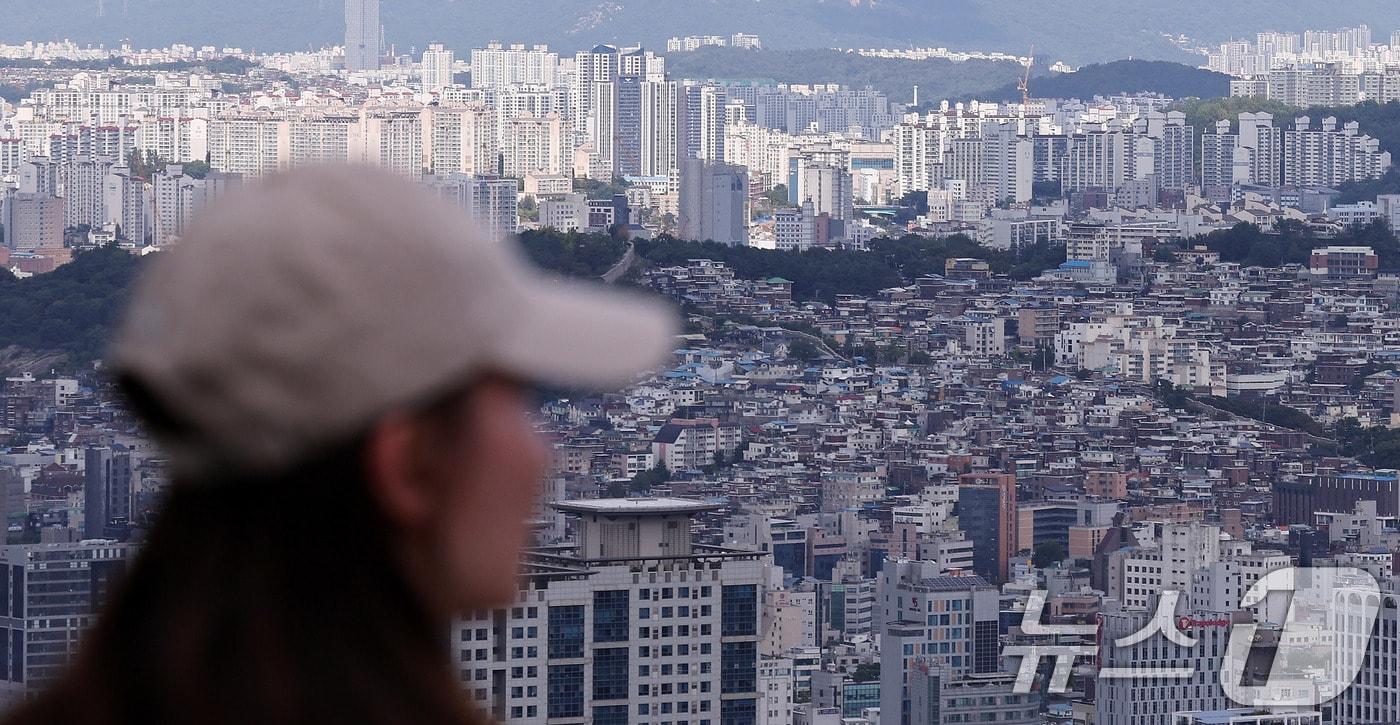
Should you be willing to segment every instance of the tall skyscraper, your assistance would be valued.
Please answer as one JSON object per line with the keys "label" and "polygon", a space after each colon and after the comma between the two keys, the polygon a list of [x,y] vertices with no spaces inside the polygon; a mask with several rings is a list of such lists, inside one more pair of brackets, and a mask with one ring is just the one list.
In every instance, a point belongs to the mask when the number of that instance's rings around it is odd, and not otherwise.
{"label": "tall skyscraper", "polygon": [[380,39],[381,28],[379,0],[345,0],[345,66],[348,71],[378,70],[381,54]]}

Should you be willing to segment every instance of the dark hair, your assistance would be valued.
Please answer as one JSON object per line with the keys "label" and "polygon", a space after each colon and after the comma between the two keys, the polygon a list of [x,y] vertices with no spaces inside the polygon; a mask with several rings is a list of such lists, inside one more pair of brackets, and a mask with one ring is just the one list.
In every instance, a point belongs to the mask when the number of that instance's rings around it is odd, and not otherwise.
{"label": "dark hair", "polygon": [[263,725],[322,722],[389,723],[471,723],[485,720],[472,712],[452,670],[448,626],[430,614],[396,562],[389,529],[365,482],[361,445],[350,445],[274,480],[176,483],[142,550],[94,629],[86,637],[74,667],[54,688],[16,712],[7,722],[111,724],[193,722],[209,725],[256,723]]}

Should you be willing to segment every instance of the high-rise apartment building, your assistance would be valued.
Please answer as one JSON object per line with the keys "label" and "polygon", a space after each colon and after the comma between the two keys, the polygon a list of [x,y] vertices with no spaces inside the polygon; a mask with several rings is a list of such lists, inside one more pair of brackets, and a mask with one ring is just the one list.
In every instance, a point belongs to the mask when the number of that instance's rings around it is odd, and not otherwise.
{"label": "high-rise apartment building", "polygon": [[734,245],[746,245],[748,240],[748,176],[746,168],[692,158],[681,160],[679,184],[679,199],[678,231],[682,239],[714,241]]}
{"label": "high-rise apartment building", "polygon": [[491,42],[484,48],[476,48],[471,51],[471,88],[502,89],[519,86],[535,86],[552,87],[556,85],[559,61],[557,53],[551,52],[546,45],[535,45],[528,48],[522,44],[503,45],[499,42]]}
{"label": "high-rise apartment building", "polygon": [[1382,150],[1377,139],[1361,134],[1357,122],[1349,122],[1338,128],[1337,119],[1330,117],[1322,119],[1320,127],[1313,127],[1311,119],[1305,116],[1295,120],[1294,128],[1283,131],[1283,183],[1294,186],[1336,186],[1345,183],[1379,178],[1391,165],[1391,153]]}
{"label": "high-rise apartment building", "polygon": [[560,502],[555,507],[575,516],[576,541],[569,550],[554,549],[531,558],[517,600],[507,609],[479,613],[460,622],[453,646],[459,653],[463,683],[477,706],[511,723],[587,723],[604,724],[686,721],[695,725],[755,725],[763,698],[758,689],[760,596],[768,565],[763,554],[704,546],[691,541],[691,517],[716,507],[683,499],[607,499]]}
{"label": "high-rise apartment building", "polygon": [[422,85],[424,90],[429,92],[438,91],[453,85],[453,66],[455,62],[455,53],[440,43],[430,43],[428,49],[423,52],[421,63]]}
{"label": "high-rise apartment building", "polygon": [[380,0],[345,0],[344,12],[345,28],[344,44],[345,48],[345,67],[349,71],[379,70],[382,55],[381,40]]}

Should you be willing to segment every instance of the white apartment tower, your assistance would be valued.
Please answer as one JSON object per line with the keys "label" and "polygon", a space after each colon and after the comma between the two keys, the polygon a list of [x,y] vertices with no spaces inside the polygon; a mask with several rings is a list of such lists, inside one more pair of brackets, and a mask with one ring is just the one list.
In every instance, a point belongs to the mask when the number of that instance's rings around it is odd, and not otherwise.
{"label": "white apartment tower", "polygon": [[428,49],[424,51],[421,62],[422,84],[424,90],[430,92],[439,91],[453,85],[453,67],[455,60],[455,55],[453,51],[445,48],[442,43],[430,43]]}
{"label": "white apartment tower", "polygon": [[550,52],[546,45],[536,45],[528,48],[522,44],[503,45],[499,42],[491,42],[485,47],[471,50],[471,88],[502,89],[517,86],[536,86],[553,87],[556,83],[559,62],[557,53]]}

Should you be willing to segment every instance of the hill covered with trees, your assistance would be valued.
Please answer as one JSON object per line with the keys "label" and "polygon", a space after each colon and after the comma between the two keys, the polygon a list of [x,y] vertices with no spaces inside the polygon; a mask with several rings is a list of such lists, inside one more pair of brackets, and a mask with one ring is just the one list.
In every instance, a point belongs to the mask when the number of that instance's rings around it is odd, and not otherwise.
{"label": "hill covered with trees", "polygon": [[[910,235],[895,239],[873,240],[870,252],[819,249],[806,252],[788,252],[679,240],[668,237],[634,242],[640,264],[675,265],[697,258],[715,259],[731,266],[740,278],[753,279],[781,276],[794,282],[794,293],[798,298],[831,301],[839,294],[872,295],[885,288],[907,284],[925,274],[941,274],[948,257],[974,257],[989,260],[994,271],[1024,280],[1065,260],[1064,247],[1044,246],[1031,248],[1018,255],[984,248],[965,236],[932,239]],[[118,248],[101,248],[78,254],[74,260],[51,273],[20,279],[0,270],[0,367],[18,367],[17,361],[43,360],[47,366],[76,370],[86,368],[101,358],[127,301],[130,288],[144,261]],[[539,267],[561,274],[595,280],[622,258],[629,243],[607,235],[568,233],[547,230],[526,232],[519,238],[526,255]]]}
{"label": "hill covered with trees", "polygon": [[911,283],[921,276],[944,273],[947,258],[978,258],[988,261],[994,273],[1006,274],[1016,279],[1029,279],[1066,261],[1063,246],[1039,245],[1025,249],[1020,254],[988,249],[962,234],[939,239],[908,235],[899,238],[882,238],[871,241],[869,252],[816,249],[804,252],[772,250],[724,245],[711,242],[682,241],[667,237],[637,242],[637,252],[648,262],[661,266],[680,265],[691,259],[706,258],[724,262],[742,279],[784,278],[793,282],[794,296],[800,299],[815,299],[830,302],[839,294],[873,295],[883,289]]}
{"label": "hill covered with trees", "polygon": [[102,355],[112,330],[126,302],[131,284],[142,263],[140,258],[117,248],[102,248],[78,254],[74,260],[52,272],[19,280],[6,271],[0,271],[0,348],[54,356],[74,369],[85,367]]}
{"label": "hill covered with trees", "polygon": [[[1073,73],[1040,75],[1031,79],[1031,96],[1038,98],[1068,98],[1089,99],[1098,96],[1145,92],[1159,93],[1172,98],[1215,98],[1228,96],[1230,76],[1174,62],[1137,60],[1123,60],[1086,66]],[[970,90],[966,97],[1000,101],[1019,101],[1022,95],[1013,81],[985,96]]]}

